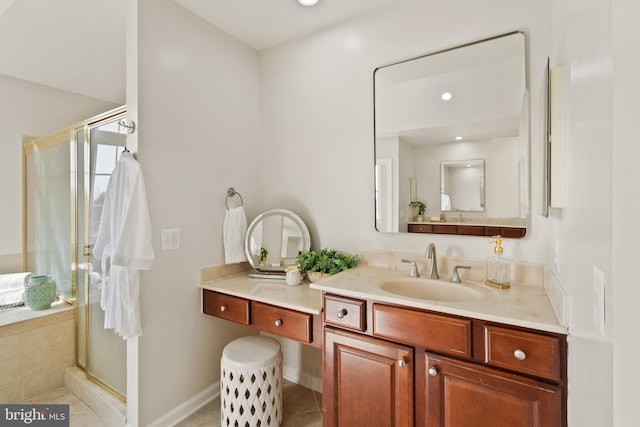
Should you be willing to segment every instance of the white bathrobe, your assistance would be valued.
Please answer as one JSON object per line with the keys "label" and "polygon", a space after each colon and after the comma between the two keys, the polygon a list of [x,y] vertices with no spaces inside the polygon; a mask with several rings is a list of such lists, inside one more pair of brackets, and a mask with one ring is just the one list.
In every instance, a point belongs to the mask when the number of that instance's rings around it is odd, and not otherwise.
{"label": "white bathrobe", "polygon": [[109,181],[97,237],[93,250],[94,257],[102,261],[104,281],[100,305],[105,312],[105,329],[112,329],[124,339],[141,335],[139,304],[139,270],[150,270],[154,255],[151,228],[143,176],[140,166],[129,151],[122,153]]}

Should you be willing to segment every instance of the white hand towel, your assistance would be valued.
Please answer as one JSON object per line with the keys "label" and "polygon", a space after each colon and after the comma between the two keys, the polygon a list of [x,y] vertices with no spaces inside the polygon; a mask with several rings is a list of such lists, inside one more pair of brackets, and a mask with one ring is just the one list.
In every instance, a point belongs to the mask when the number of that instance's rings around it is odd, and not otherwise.
{"label": "white hand towel", "polygon": [[28,283],[32,273],[24,272],[25,273],[20,273],[0,274],[0,289],[16,288],[23,287]]}
{"label": "white hand towel", "polygon": [[0,305],[5,305],[18,304],[24,302],[24,293],[25,287],[33,273],[20,273],[4,274],[0,275]]}
{"label": "white hand towel", "polygon": [[225,256],[225,263],[230,264],[246,261],[246,257],[244,251],[244,240],[247,229],[247,222],[243,206],[227,209],[224,217],[223,234],[223,240]]}

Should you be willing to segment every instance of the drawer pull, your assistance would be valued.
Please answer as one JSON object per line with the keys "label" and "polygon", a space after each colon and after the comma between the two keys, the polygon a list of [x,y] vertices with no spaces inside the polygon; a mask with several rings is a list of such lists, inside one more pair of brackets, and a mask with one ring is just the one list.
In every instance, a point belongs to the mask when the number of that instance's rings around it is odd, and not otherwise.
{"label": "drawer pull", "polygon": [[428,374],[433,377],[437,376],[438,375],[438,371],[436,367],[430,367],[428,370]]}
{"label": "drawer pull", "polygon": [[407,363],[405,359],[399,359],[398,362],[399,367],[403,368],[405,367]]}
{"label": "drawer pull", "polygon": [[340,319],[342,319],[348,314],[347,310],[343,308],[337,313],[337,317]]}
{"label": "drawer pull", "polygon": [[514,352],[514,356],[516,359],[521,361],[526,359],[526,354],[523,350],[519,349],[516,349]]}
{"label": "drawer pull", "polygon": [[274,323],[276,327],[280,327],[283,323],[284,322],[280,319],[277,319]]}
{"label": "drawer pull", "polygon": [[227,305],[224,305],[220,306],[220,311],[223,312],[227,311]]}

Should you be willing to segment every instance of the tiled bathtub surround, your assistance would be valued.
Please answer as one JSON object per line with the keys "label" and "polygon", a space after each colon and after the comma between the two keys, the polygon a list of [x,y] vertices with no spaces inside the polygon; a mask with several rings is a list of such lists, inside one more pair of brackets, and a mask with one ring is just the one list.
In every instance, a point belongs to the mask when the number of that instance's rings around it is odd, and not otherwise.
{"label": "tiled bathtub surround", "polygon": [[[74,365],[75,351],[74,308],[63,303],[59,303],[49,309],[34,313],[28,308],[16,309],[10,313],[3,313],[0,329],[0,401],[4,403],[21,403],[48,390],[64,386],[64,369]],[[14,322],[6,324],[5,320]]]}

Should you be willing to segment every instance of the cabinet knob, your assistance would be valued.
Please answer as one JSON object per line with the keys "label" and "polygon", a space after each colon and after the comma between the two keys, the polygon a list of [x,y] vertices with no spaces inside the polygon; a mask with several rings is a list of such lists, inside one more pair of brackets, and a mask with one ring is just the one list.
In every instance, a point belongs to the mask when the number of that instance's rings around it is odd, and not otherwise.
{"label": "cabinet knob", "polygon": [[403,368],[404,367],[405,367],[407,363],[405,359],[403,358],[401,359],[399,359],[398,362],[399,367]]}
{"label": "cabinet knob", "polygon": [[516,359],[521,361],[526,359],[526,354],[523,350],[519,349],[516,349],[514,352],[514,356]]}
{"label": "cabinet knob", "polygon": [[227,305],[224,305],[220,306],[220,311],[224,312],[227,311]]}
{"label": "cabinet knob", "polygon": [[438,374],[438,369],[435,367],[430,367],[428,370],[428,374],[433,377],[437,376]]}
{"label": "cabinet knob", "polygon": [[347,314],[348,313],[346,309],[345,310],[344,308],[339,311],[338,310],[337,316],[339,319],[343,319]]}
{"label": "cabinet knob", "polygon": [[274,323],[276,327],[280,327],[283,323],[281,319],[276,319]]}

